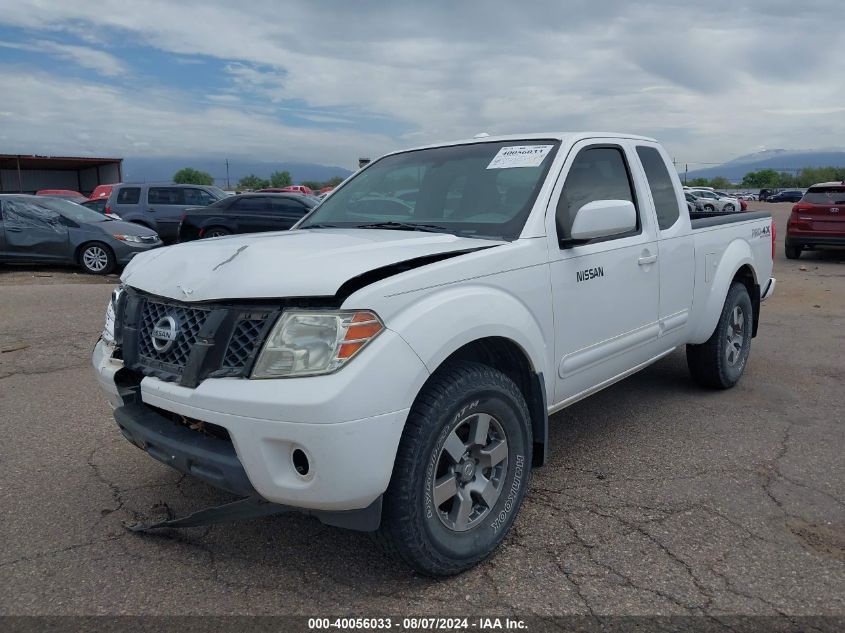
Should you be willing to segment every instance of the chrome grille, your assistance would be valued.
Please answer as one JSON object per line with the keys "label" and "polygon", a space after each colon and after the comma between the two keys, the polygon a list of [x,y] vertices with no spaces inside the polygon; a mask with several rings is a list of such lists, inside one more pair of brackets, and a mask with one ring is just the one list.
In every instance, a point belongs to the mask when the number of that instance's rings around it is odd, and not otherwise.
{"label": "chrome grille", "polygon": [[[146,299],[142,308],[139,332],[138,350],[141,361],[154,361],[168,364],[181,371],[185,366],[192,349],[197,339],[198,334],[210,312],[208,309],[190,308],[184,306],[161,303]],[[152,345],[152,329],[158,322],[168,316],[174,319],[177,327],[177,335],[171,346],[163,351],[159,351]]]}

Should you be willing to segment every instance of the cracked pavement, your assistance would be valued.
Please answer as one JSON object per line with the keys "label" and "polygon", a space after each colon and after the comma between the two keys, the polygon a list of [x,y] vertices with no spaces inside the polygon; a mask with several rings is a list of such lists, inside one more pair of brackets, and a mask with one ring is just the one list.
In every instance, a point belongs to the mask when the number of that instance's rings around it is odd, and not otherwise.
{"label": "cracked pavement", "polygon": [[[765,305],[746,374],[737,388],[724,392],[706,392],[691,384],[681,350],[637,375],[553,416],[550,464],[534,473],[527,499],[508,539],[489,560],[457,578],[431,581],[386,558],[366,535],[327,527],[308,517],[286,516],[148,535],[126,533],[121,523],[182,514],[231,498],[149,459],[120,436],[94,378],[88,355],[101,329],[110,283],[60,270],[0,268],[0,504],[0,614],[329,614],[700,615],[714,620],[736,614],[781,615],[786,619],[808,615],[845,615],[845,432],[842,397],[845,374],[845,253],[807,253],[799,262],[784,260],[780,237],[776,262],[777,292]],[[781,237],[789,205],[756,205],[776,214]]]}

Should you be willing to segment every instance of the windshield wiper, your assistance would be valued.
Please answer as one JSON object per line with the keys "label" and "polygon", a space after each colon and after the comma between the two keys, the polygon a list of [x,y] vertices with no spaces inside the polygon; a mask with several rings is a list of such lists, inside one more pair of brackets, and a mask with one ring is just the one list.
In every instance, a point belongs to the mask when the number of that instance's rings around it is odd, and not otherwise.
{"label": "windshield wiper", "polygon": [[369,228],[378,229],[401,230],[405,230],[429,232],[439,233],[443,232],[452,233],[453,231],[443,226],[432,224],[422,224],[401,222],[389,221],[380,222],[357,225],[355,228]]}
{"label": "windshield wiper", "polygon": [[300,226],[300,230],[310,229],[315,228],[342,228],[337,225],[326,223],[318,223],[316,224],[312,224],[301,227]]}

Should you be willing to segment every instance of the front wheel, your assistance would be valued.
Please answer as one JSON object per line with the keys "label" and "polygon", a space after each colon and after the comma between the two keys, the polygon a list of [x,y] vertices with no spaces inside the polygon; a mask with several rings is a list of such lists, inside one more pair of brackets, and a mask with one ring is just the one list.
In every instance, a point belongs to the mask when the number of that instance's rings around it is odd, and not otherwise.
{"label": "front wheel", "polygon": [[85,246],[81,251],[79,257],[79,261],[82,267],[87,273],[92,274],[103,275],[111,273],[115,269],[116,263],[114,254],[111,248],[104,244],[100,243],[92,243]]}
{"label": "front wheel", "polygon": [[711,204],[705,204],[703,208],[705,212],[707,212],[711,213],[715,212],[715,207]]}
{"label": "front wheel", "polygon": [[723,212],[728,213],[733,213],[735,210],[735,206],[731,203],[727,203],[723,208]]}
{"label": "front wheel", "polygon": [[735,282],[730,288],[715,330],[707,342],[697,345],[687,345],[686,354],[688,367],[694,380],[704,387],[726,389],[734,386],[739,380],[747,363],[750,352],[753,324],[753,308],[747,289],[743,284]]}
{"label": "front wheel", "polygon": [[454,575],[470,568],[488,556],[502,540],[512,525],[528,486],[532,457],[532,441],[530,417],[525,400],[512,380],[497,370],[477,363],[459,362],[439,370],[423,388],[410,412],[400,443],[390,484],[385,494],[381,526],[377,538],[386,549],[423,574],[434,576]]}

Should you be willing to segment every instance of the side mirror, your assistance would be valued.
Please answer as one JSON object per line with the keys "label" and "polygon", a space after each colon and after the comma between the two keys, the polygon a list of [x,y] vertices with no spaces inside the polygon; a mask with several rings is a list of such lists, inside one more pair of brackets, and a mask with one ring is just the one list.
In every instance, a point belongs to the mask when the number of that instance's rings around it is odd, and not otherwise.
{"label": "side mirror", "polygon": [[580,207],[577,212],[571,230],[570,241],[575,243],[622,234],[636,229],[636,211],[632,202],[625,200],[597,200]]}

